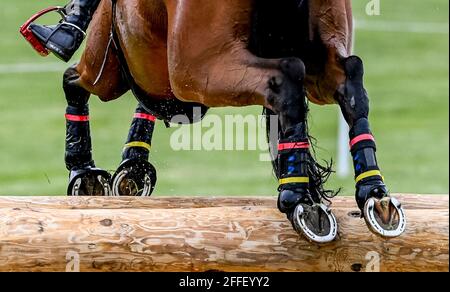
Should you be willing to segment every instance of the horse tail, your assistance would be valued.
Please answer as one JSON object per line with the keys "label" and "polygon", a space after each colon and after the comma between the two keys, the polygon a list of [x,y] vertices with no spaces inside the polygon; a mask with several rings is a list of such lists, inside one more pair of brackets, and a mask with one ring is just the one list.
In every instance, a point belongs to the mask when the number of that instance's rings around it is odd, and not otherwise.
{"label": "horse tail", "polygon": [[274,176],[278,179],[280,178],[279,169],[278,159],[277,156],[276,151],[278,144],[278,137],[280,137],[281,126],[278,117],[277,120],[277,131],[276,135],[273,135],[272,130],[272,125],[273,117],[277,115],[270,109],[264,107],[263,112],[264,117],[265,115],[266,121],[266,133],[267,141],[269,145],[269,151],[273,168],[273,172]]}

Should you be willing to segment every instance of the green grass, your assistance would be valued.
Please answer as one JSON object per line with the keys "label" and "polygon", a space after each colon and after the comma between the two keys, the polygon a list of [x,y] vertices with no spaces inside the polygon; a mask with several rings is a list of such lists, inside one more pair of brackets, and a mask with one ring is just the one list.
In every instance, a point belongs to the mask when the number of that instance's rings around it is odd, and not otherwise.
{"label": "green grass", "polygon": [[[377,32],[361,30],[357,32],[356,52],[365,60],[366,72],[366,86],[371,97],[371,121],[379,146],[378,157],[389,187],[395,192],[432,193],[449,193],[449,126],[448,121],[449,83],[448,34]],[[57,195],[66,193],[67,173],[63,162],[65,129],[64,118],[65,101],[61,87],[61,73],[44,73],[0,74],[0,195]],[[169,145],[170,134],[176,130],[159,125],[155,133],[151,159],[159,171],[159,181],[155,195],[276,195],[276,186],[269,163],[258,162],[259,152],[251,151],[172,151]],[[94,156],[98,165],[109,170],[114,170],[120,162],[121,151],[136,102],[129,94],[118,100],[105,104],[93,97],[91,101],[92,131],[94,147]],[[40,59],[18,35],[18,28],[26,18],[39,9],[61,1],[37,1],[20,0],[2,3],[0,34],[0,64],[33,63],[47,64],[57,62],[55,58]],[[369,21],[424,22],[448,23],[448,0],[382,0],[382,16],[368,17],[364,14],[365,0],[353,1],[356,18]],[[311,116],[312,134],[319,140],[320,156],[325,159],[336,158],[337,108],[333,106],[323,107],[313,106]],[[333,177],[329,184],[331,188],[343,187],[345,195],[353,193],[353,182],[351,177],[340,179]],[[260,107],[234,109],[216,109],[212,111],[221,115],[233,113],[240,114],[260,114]],[[48,17],[46,22],[51,22],[55,17]],[[61,63],[61,72],[67,65]]]}

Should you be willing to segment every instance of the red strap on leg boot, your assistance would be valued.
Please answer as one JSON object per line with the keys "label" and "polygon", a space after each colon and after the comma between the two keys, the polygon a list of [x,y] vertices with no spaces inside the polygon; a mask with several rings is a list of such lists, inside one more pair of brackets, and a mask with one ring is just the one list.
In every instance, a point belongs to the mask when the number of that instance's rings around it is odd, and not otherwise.
{"label": "red strap on leg boot", "polygon": [[34,15],[26,22],[20,27],[20,32],[24,37],[39,54],[44,57],[49,55],[49,51],[46,48],[40,41],[32,32],[29,27],[35,20],[48,13],[55,11],[61,15],[64,20],[66,16],[65,13],[65,7],[54,6],[46,9],[42,10]]}

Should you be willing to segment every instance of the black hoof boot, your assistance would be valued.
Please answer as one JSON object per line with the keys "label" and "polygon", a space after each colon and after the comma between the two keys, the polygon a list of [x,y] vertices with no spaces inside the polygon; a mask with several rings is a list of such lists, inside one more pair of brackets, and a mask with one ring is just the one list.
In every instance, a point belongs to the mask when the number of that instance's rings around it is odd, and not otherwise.
{"label": "black hoof boot", "polygon": [[150,196],[152,193],[155,187],[157,179],[157,175],[155,167],[147,161],[142,159],[132,159],[123,161],[114,175],[112,181],[112,192],[114,196]]}
{"label": "black hoof boot", "polygon": [[306,189],[288,190],[286,189],[281,191],[279,195],[277,205],[278,203],[278,209],[283,213],[289,214],[292,214],[297,205],[301,203],[306,204],[313,205],[314,203],[307,190]]}
{"label": "black hoof boot", "polygon": [[297,134],[292,135],[291,138],[280,141],[279,146],[279,154],[278,158],[280,175],[280,182],[278,203],[278,207],[281,212],[286,214],[296,232],[304,236],[309,241],[321,244],[331,242],[336,238],[338,230],[337,221],[335,217],[328,207],[323,204],[320,197],[312,196],[309,190],[310,180],[308,169],[310,164],[309,143],[306,134],[306,125],[301,125],[296,130]]}
{"label": "black hoof boot", "polygon": [[111,196],[110,181],[111,178],[109,173],[103,170],[95,168],[88,168],[84,169],[78,169],[70,171],[70,177],[68,191],[68,196]]}
{"label": "black hoof boot", "polygon": [[362,211],[368,199],[373,198],[380,200],[388,196],[389,196],[389,192],[384,182],[380,179],[375,179],[364,182],[358,183],[356,186],[356,190],[355,197],[359,208],[360,208]]}

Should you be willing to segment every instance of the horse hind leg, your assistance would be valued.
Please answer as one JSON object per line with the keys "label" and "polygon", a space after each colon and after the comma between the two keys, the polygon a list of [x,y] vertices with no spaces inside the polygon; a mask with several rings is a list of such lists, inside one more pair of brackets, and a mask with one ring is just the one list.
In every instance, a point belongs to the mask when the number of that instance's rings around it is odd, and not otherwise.
{"label": "horse hind leg", "polygon": [[[280,179],[278,206],[281,212],[285,213],[292,223],[296,231],[303,234],[312,241],[324,242],[333,240],[337,233],[336,219],[320,202],[320,198],[314,198],[309,190],[308,162],[308,138],[306,128],[306,120],[307,114],[304,81],[306,72],[304,62],[297,58],[273,59],[258,58],[248,50],[246,41],[248,36],[249,16],[254,1],[231,0],[221,2],[222,6],[214,5],[195,5],[190,1],[181,1],[177,7],[178,11],[168,10],[170,17],[168,49],[170,80],[175,96],[184,100],[202,103],[212,107],[259,105],[266,107],[278,115],[281,128],[279,139],[280,145],[278,175]],[[202,40],[194,45],[185,44],[186,40]],[[315,228],[301,224],[305,220],[311,223]],[[315,217],[308,221],[309,214],[321,214]],[[201,23],[202,21],[209,24],[192,26],[192,23]],[[217,33],[206,39],[214,29]],[[186,46],[179,46],[180,42]],[[231,17],[218,17],[225,15]]]}
{"label": "horse hind leg", "polygon": [[369,114],[369,99],[363,84],[363,76],[364,72],[363,63],[359,57],[352,56],[343,60],[343,65],[346,77],[345,83],[342,89],[338,93],[338,99],[343,114],[351,129],[349,134],[350,138],[351,152],[354,164],[356,187],[356,200],[370,229],[376,234],[385,237],[393,237],[401,235],[404,231],[406,226],[406,221],[403,209],[398,201],[394,198],[390,197],[378,164],[376,156],[376,146],[375,139],[371,132],[368,118]]}
{"label": "horse hind leg", "polygon": [[155,127],[156,117],[147,112],[141,105],[138,105],[133,118],[127,141],[124,148],[122,158],[122,162],[113,177],[112,182],[112,191],[114,196],[150,196],[154,189],[157,180],[156,169],[148,162],[153,134]]}
{"label": "horse hind leg", "polygon": [[64,73],[63,86],[68,106],[66,110],[66,133],[65,156],[66,167],[70,172],[69,184],[67,194],[73,196],[109,196],[111,193],[110,186],[110,176],[106,171],[96,168],[92,155],[92,147],[90,129],[88,100],[91,94],[79,85],[80,76],[75,67],[71,67]]}
{"label": "horse hind leg", "polygon": [[322,202],[322,198],[315,190],[315,186],[311,180],[311,167],[315,167],[311,156],[309,138],[307,128],[307,114],[306,91],[304,86],[305,70],[304,63],[299,59],[292,58],[281,60],[280,67],[283,77],[273,78],[269,81],[270,92],[267,99],[271,108],[279,117],[279,124],[282,128],[279,133],[277,175],[279,179],[279,188],[278,209],[287,215],[295,230],[305,236],[308,240],[318,243],[325,243],[334,240],[337,234],[337,222],[335,217],[328,208]]}

